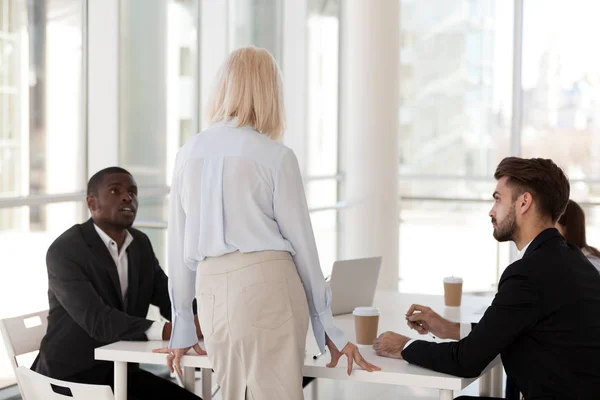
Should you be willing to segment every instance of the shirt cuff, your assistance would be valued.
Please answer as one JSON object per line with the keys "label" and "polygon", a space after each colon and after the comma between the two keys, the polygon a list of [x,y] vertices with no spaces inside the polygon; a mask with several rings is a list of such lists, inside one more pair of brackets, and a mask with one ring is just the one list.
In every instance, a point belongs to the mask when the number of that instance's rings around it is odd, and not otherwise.
{"label": "shirt cuff", "polygon": [[469,323],[460,323],[460,338],[461,340],[468,336],[471,333],[472,329],[472,325]]}
{"label": "shirt cuff", "polygon": [[[472,330],[472,325],[469,323],[460,323],[460,338],[461,340],[468,336]],[[415,341],[418,339],[410,339],[405,345],[402,351],[406,350],[407,347]]]}
{"label": "shirt cuff", "polygon": [[415,341],[418,339],[412,339],[408,341],[405,345],[402,351],[406,350],[407,347]]}
{"label": "shirt cuff", "polygon": [[162,335],[164,327],[164,326],[166,322],[160,322],[156,321],[158,322],[153,322],[153,323],[150,327],[145,333],[149,341],[157,341],[162,340]]}
{"label": "shirt cuff", "polygon": [[183,312],[177,312],[172,309],[172,332],[169,344],[169,348],[174,349],[188,348],[198,343],[198,338],[196,332],[196,325],[195,325],[193,313],[190,306],[190,309]]}
{"label": "shirt cuff", "polygon": [[332,314],[330,308],[317,316],[311,316],[311,321],[314,333],[319,349],[323,353],[325,349],[326,342],[325,338],[326,334],[336,347],[341,351],[346,346],[348,342],[343,331],[335,326]]}

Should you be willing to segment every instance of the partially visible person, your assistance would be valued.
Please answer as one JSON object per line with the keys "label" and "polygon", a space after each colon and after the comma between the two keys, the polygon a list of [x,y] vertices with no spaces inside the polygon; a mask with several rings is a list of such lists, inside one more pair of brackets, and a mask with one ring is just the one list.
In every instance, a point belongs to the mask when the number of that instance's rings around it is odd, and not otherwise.
{"label": "partially visible person", "polygon": [[406,315],[408,326],[422,334],[431,333],[440,338],[457,340],[452,342],[438,343],[411,339],[393,332],[385,332],[375,341],[374,350],[381,356],[400,358],[423,367],[457,376],[478,377],[491,361],[500,353],[507,375],[528,400],[539,399],[600,399],[600,294],[600,276],[578,248],[567,243],[554,226],[566,208],[570,192],[570,185],[562,170],[551,160],[510,157],[502,160],[495,173],[497,184],[493,194],[494,204],[490,212],[494,238],[500,242],[513,241],[519,252],[519,259],[506,268],[499,282],[496,296],[478,324],[461,324],[448,321],[426,306],[412,305]]}
{"label": "partially visible person", "polygon": [[206,348],[221,389],[223,400],[263,399],[302,400],[302,374],[309,317],[320,352],[324,353],[327,345],[331,356],[330,367],[334,367],[342,355],[347,357],[349,375],[355,362],[368,372],[380,369],[364,360],[357,348],[334,323],[331,308],[331,292],[323,277],[297,158],[293,151],[279,141],[284,129],[284,113],[281,77],[277,63],[267,50],[247,46],[234,51],[223,64],[211,104],[212,126],[189,140],[178,152],[172,181],[168,232],[170,291],[173,304],[174,330],[168,349],[156,350],[170,353],[168,360],[170,368],[180,372],[180,358],[191,348],[201,352],[195,337],[190,302],[197,295]]}
{"label": "partially visible person", "polygon": [[[92,216],[87,222],[73,226],[55,240],[47,252],[49,311],[47,332],[41,343],[40,351],[32,366],[32,370],[52,378],[79,383],[108,385],[113,387],[114,363],[95,360],[94,351],[97,347],[123,340],[170,340],[172,324],[146,319],[150,303],[160,308],[161,316],[171,320],[171,306],[168,290],[168,279],[157,261],[149,238],[142,232],[132,227],[138,209],[137,188],[135,180],[129,172],[119,167],[111,167],[99,171],[89,180],[87,190],[87,204]],[[151,399],[171,399],[198,400],[197,396],[171,382],[154,375],[131,363],[128,366],[128,398],[140,400]],[[195,317],[195,334],[197,338],[202,335]]]}
{"label": "partially visible person", "polygon": [[587,244],[586,235],[586,225],[585,214],[582,208],[574,200],[569,200],[566,210],[557,222],[556,227],[567,242],[581,249],[583,253],[600,273],[600,250]]}

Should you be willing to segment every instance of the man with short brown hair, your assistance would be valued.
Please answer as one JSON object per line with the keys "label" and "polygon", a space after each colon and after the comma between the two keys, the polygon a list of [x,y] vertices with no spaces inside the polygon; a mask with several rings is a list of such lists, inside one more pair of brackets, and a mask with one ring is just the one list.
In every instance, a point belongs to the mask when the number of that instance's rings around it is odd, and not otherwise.
{"label": "man with short brown hair", "polygon": [[494,229],[493,236],[499,241],[513,241],[519,251],[519,259],[506,268],[500,280],[495,298],[478,324],[464,325],[447,321],[429,308],[419,305],[412,305],[407,314],[408,325],[422,334],[431,333],[441,338],[455,339],[457,342],[435,343],[419,340],[415,341],[392,332],[386,332],[376,340],[374,347],[378,355],[404,359],[412,363],[441,372],[464,377],[477,377],[499,353],[509,378],[514,381],[527,399],[600,399],[600,290],[600,275],[578,248],[567,244],[554,226],[567,205],[570,189],[567,177],[555,163],[547,159],[525,159],[511,157],[503,159],[496,171],[497,186],[493,194],[494,204],[489,214]]}

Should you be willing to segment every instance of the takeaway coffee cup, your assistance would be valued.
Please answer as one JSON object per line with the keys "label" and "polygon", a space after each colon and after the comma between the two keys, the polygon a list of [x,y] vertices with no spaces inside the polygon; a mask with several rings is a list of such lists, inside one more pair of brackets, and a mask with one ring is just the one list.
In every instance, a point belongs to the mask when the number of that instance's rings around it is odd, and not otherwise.
{"label": "takeaway coffee cup", "polygon": [[380,313],[378,308],[372,307],[356,307],[353,312],[355,324],[356,342],[362,345],[372,345],[377,336],[379,317]]}
{"label": "takeaway coffee cup", "polygon": [[444,291],[445,305],[448,306],[457,307],[461,305],[462,292],[462,288],[463,282],[462,278],[452,276],[444,278]]}

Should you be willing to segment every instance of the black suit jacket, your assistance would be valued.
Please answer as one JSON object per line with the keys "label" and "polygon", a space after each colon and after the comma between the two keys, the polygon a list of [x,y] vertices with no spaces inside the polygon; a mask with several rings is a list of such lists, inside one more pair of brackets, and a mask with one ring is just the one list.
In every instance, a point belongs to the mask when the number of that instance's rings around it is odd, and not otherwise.
{"label": "black suit jacket", "polygon": [[171,305],[168,292],[168,279],[155,257],[151,243],[145,234],[133,228],[128,229],[134,239],[127,249],[128,265],[128,284],[127,299],[122,298],[117,268],[106,246],[95,230],[93,221],[89,219],[86,223],[74,226],[58,237],[50,247],[46,256],[49,284],[49,311],[47,332],[41,343],[40,352],[32,367],[37,372],[56,379],[63,379],[92,369],[99,374],[109,373],[112,363],[97,361],[93,357],[95,348],[121,340],[147,340],[145,333],[154,321],[146,319],[150,303],[158,306],[162,315],[170,321]]}
{"label": "black suit jacket", "polygon": [[457,342],[436,344],[424,341],[415,341],[402,352],[403,358],[409,362],[434,370],[458,376],[475,377],[500,353],[508,377],[514,380],[526,399],[600,399],[600,275],[579,249],[567,244],[556,229],[547,229],[538,235],[527,249],[522,259],[511,264],[502,275],[495,298],[478,324],[474,324],[472,332],[465,338]]}

